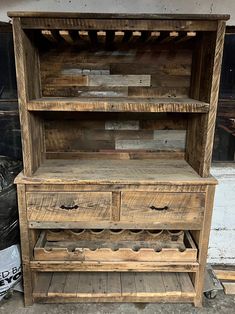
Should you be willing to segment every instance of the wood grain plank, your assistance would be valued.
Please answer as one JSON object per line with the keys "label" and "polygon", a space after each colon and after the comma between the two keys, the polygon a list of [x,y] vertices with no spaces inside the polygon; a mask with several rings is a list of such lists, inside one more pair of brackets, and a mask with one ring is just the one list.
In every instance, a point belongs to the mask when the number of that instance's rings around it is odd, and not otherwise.
{"label": "wood grain plank", "polygon": [[[199,184],[194,183],[190,184],[185,183],[180,185],[177,184],[173,185],[162,184],[158,185],[146,185],[118,184],[119,185],[113,184],[114,185],[106,184],[100,185],[96,184],[92,185],[88,185],[84,184],[85,185],[73,184],[74,185],[66,184],[33,184],[33,183],[26,185],[26,192],[36,192],[34,191],[43,192],[48,192],[46,191],[55,192],[63,192],[92,191],[101,191],[112,192],[114,188],[117,191],[128,191],[132,190],[139,191],[154,191],[155,193],[164,192],[176,192],[181,193],[179,192],[198,193],[205,193],[207,189],[207,185],[216,185],[216,182],[214,178],[210,177]],[[195,242],[198,243],[198,241]]]}
{"label": "wood grain plank", "polygon": [[195,295],[195,290],[188,274],[186,273],[177,273],[178,280],[181,288],[181,294],[184,295],[191,296]]}
{"label": "wood grain plank", "polygon": [[28,110],[33,111],[75,111],[114,112],[195,112],[204,113],[208,112],[209,107],[208,103],[203,102],[196,100],[185,98],[176,98],[172,99],[158,98],[154,99],[148,98],[118,98],[118,101],[115,97],[111,98],[67,98],[64,97],[51,99],[44,97],[43,98],[29,101],[27,105]]}
{"label": "wood grain plank", "polygon": [[230,280],[235,280],[235,269],[234,267],[230,267],[222,265],[221,266],[217,265],[216,265],[214,266],[213,267],[213,271],[218,279],[221,280],[225,280],[223,281]]}
{"label": "wood grain plank", "polygon": [[144,276],[143,281],[144,279],[145,289],[147,294],[152,296],[161,295],[162,297],[166,295],[165,285],[164,285],[162,277],[164,275],[161,273],[145,273]]}
{"label": "wood grain plank", "polygon": [[235,282],[230,282],[222,281],[222,286],[223,284],[224,290],[226,295],[235,295]]}
{"label": "wood grain plank", "polygon": [[135,273],[134,276],[134,280],[136,288],[137,296],[141,296],[146,295],[146,288],[144,278],[145,278],[145,274],[143,273]]}
{"label": "wood grain plank", "polygon": [[95,86],[114,87],[119,86],[117,87],[128,86],[150,86],[150,75],[99,75],[95,75],[89,74],[91,75],[65,75],[58,77],[53,78],[49,78],[45,80],[45,84],[51,84],[59,86],[61,85],[72,86],[76,85],[77,86]]}
{"label": "wood grain plank", "polygon": [[140,139],[117,139],[115,143],[115,149],[120,150],[133,150],[138,149],[156,151],[172,151],[170,150],[176,151],[185,150],[186,131],[180,130],[179,131],[173,130],[154,130],[153,135],[153,140],[138,138]]}
{"label": "wood grain plank", "polygon": [[132,74],[126,75],[117,75],[111,74],[113,75],[100,75],[102,76],[97,75],[91,76],[93,75],[88,76],[88,85],[91,86],[101,86],[99,85],[106,86],[150,86],[150,75],[130,75]]}
{"label": "wood grain plank", "polygon": [[162,276],[164,285],[165,286],[166,294],[167,295],[170,297],[172,295],[181,295],[181,287],[178,280],[177,275],[178,274],[174,274],[166,273]]}
{"label": "wood grain plank", "polygon": [[52,277],[53,276],[52,273],[43,273],[39,275],[35,284],[35,289],[34,287],[33,295],[37,297],[47,297],[48,293],[48,289],[49,289]]}
{"label": "wood grain plank", "polygon": [[[116,63],[114,62],[110,63],[110,74],[142,74],[146,73],[150,75],[154,74],[160,76],[169,75],[171,80],[171,76],[190,76],[191,72],[191,62],[192,54],[189,49],[184,51],[180,50],[174,50],[174,54],[166,51],[162,51],[158,51],[159,55],[156,65],[153,61],[151,64],[142,64],[141,58],[139,64],[134,60],[134,62],[128,63],[117,59]],[[172,58],[168,61],[170,54]]]}
{"label": "wood grain plank", "polygon": [[[169,86],[171,87],[165,86],[159,86],[155,87],[128,87],[128,89],[127,93],[129,97],[136,98],[154,97],[158,98],[162,97],[163,98],[179,98],[179,99],[183,98],[187,98],[189,94],[189,89],[186,85],[186,87],[179,86],[181,87],[175,86]],[[120,96],[118,97],[128,96],[123,93],[124,94],[119,94]]]}
{"label": "wood grain plank", "polygon": [[53,273],[52,277],[48,291],[48,296],[61,296],[64,290],[64,288],[66,281],[67,274],[62,272],[58,272],[60,273]]}
{"label": "wood grain plank", "polygon": [[131,151],[127,151],[125,152],[121,151],[110,150],[112,151],[94,152],[84,152],[80,151],[70,152],[47,152],[46,155],[47,159],[68,159],[66,160],[75,159],[79,159],[83,160],[90,159],[90,160],[95,159],[95,160],[99,159],[104,160],[109,156],[109,160],[127,160],[138,159],[136,160],[150,159],[155,160],[164,158],[170,160],[184,160],[185,155],[185,151],[167,151],[161,152],[159,151],[155,152],[137,151],[139,150]]}
{"label": "wood grain plank", "polygon": [[137,292],[136,288],[135,279],[135,274],[133,273],[121,273],[121,284],[122,296],[135,296]]}
{"label": "wood grain plank", "polygon": [[107,276],[107,296],[112,296],[117,297],[121,295],[121,274],[117,272],[112,272],[114,273],[108,273]]}
{"label": "wood grain plank", "polygon": [[87,273],[81,272],[79,278],[79,280],[77,290],[77,297],[90,296],[92,296],[93,295],[92,290],[92,284],[93,278],[95,274],[96,273]]}
{"label": "wood grain plank", "polygon": [[93,273],[94,277],[92,281],[92,294],[97,297],[107,295],[107,282],[108,274],[104,272],[99,272],[101,273]]}
{"label": "wood grain plank", "polygon": [[109,121],[105,121],[105,130],[139,130],[139,121],[137,120],[126,120],[122,121],[118,120],[107,120]]}
{"label": "wood grain plank", "polygon": [[80,273],[78,272],[76,273],[67,273],[66,279],[64,287],[63,294],[64,294],[68,297],[76,297],[77,295],[77,290],[79,282],[80,277]]}
{"label": "wood grain plank", "polygon": [[[59,85],[47,84],[42,87],[42,92],[43,96],[48,97],[52,96],[55,97],[85,97],[83,98],[92,97],[97,97],[101,98],[106,97],[127,97],[128,95],[128,86],[121,87],[117,87],[109,86],[110,87],[104,86],[106,87],[100,86],[77,86]],[[179,95],[180,94],[184,96],[187,97],[187,94],[183,91],[179,91]],[[167,98],[169,94],[167,90],[166,94],[162,94]],[[146,95],[142,95],[147,97],[148,96],[147,92]],[[157,94],[157,96],[160,95],[161,94]]]}
{"label": "wood grain plank", "polygon": [[142,263],[138,262],[101,262],[87,261],[89,262],[79,261],[34,261],[30,262],[31,271],[46,272],[55,272],[66,271],[77,272],[79,271],[88,273],[91,272],[152,272],[188,272],[194,272],[198,271],[199,266],[197,262],[146,262]]}
{"label": "wood grain plank", "polygon": [[109,18],[99,19],[97,24],[97,18],[90,18],[86,20],[77,18],[58,18],[46,17],[42,18],[37,16],[38,17],[30,17],[22,18],[22,27],[28,29],[68,29],[93,30],[98,28],[104,30],[137,30],[135,29],[144,30],[153,30],[160,31],[158,30],[171,31],[177,30],[192,31],[214,31],[216,28],[216,21],[211,20],[209,21],[204,20],[198,21],[192,19],[189,24],[187,20],[163,20],[133,19],[129,19],[129,17],[125,19],[120,19],[114,20]]}
{"label": "wood grain plank", "polygon": [[153,13],[137,13],[132,14],[128,13],[98,13],[100,14],[94,13],[90,13],[68,12],[49,12],[27,11],[12,11],[8,12],[8,17],[34,17],[49,18],[47,17],[56,18],[71,18],[88,19],[93,18],[100,19],[104,18],[115,19],[142,19],[157,20],[155,19],[164,20],[205,20],[227,20],[231,17],[226,14],[167,14],[163,13],[159,14]]}

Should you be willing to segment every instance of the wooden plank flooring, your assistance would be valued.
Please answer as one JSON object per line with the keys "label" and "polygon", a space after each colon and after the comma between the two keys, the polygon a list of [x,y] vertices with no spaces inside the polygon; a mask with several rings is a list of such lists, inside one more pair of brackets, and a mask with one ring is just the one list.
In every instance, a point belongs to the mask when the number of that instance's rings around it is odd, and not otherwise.
{"label": "wooden plank flooring", "polygon": [[64,159],[50,159],[44,161],[32,177],[22,178],[17,179],[17,184],[19,180],[23,183],[34,183],[69,184],[117,184],[121,183],[128,184],[145,184],[176,183],[182,184],[182,181],[187,184],[203,184],[207,183],[211,184],[215,184],[216,181],[211,177],[205,178],[201,178],[185,160],[169,160],[165,159],[149,160],[112,160],[108,159],[98,160],[84,160],[78,159],[74,160]]}
{"label": "wooden plank flooring", "polygon": [[235,266],[234,266],[216,265],[214,267],[213,265],[213,270],[216,275],[216,277],[220,280],[230,281],[231,280],[235,281]]}
{"label": "wooden plank flooring", "polygon": [[62,272],[60,273],[39,273],[33,295],[39,302],[41,298],[45,302],[50,302],[50,299],[61,297],[64,301],[79,302],[79,299],[84,300],[87,298],[91,300],[110,301],[113,297],[116,301],[131,300],[132,299],[141,301],[141,298],[150,298],[153,302],[155,297],[157,301],[166,299],[167,301],[171,301],[170,297],[175,301],[182,299],[185,300],[193,300],[195,293],[192,283],[188,274],[186,273],[110,273],[104,272],[98,273],[90,272],[92,273],[76,272],[74,274]]}
{"label": "wooden plank flooring", "polygon": [[230,281],[225,282],[227,281],[222,281],[222,282],[224,289],[225,294],[230,295],[235,295],[235,282],[233,281],[228,282]]}

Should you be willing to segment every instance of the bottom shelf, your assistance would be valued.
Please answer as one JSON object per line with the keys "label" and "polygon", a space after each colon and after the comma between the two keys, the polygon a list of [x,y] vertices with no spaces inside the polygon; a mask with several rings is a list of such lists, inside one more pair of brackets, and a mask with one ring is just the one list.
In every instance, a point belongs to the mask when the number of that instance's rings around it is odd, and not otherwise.
{"label": "bottom shelf", "polygon": [[140,273],[128,272],[130,273],[106,272],[57,272],[53,273],[38,273],[33,295],[35,301],[46,303],[53,302],[57,303],[74,302],[193,302],[195,295],[195,291],[188,273]]}

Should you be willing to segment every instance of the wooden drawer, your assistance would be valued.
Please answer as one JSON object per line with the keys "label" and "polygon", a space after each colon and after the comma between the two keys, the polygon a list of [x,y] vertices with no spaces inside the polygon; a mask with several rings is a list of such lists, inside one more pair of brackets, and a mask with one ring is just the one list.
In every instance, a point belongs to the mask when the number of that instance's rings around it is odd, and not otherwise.
{"label": "wooden drawer", "polygon": [[146,223],[159,225],[167,227],[170,225],[176,224],[175,229],[178,229],[177,224],[184,222],[190,229],[190,224],[201,224],[202,222],[205,203],[205,195],[202,193],[170,193],[140,192],[122,192],[121,201],[120,222],[127,222],[125,221],[141,224]]}
{"label": "wooden drawer", "polygon": [[34,258],[39,261],[54,260],[101,261],[111,262],[124,261],[136,261],[143,262],[154,261],[158,262],[165,261],[180,262],[178,261],[191,262],[195,262],[197,258],[197,249],[189,232],[178,231],[177,233],[164,230],[151,231],[143,230],[132,231],[130,230],[115,231],[103,229],[95,231],[89,230],[84,230],[77,232],[69,230],[56,232],[48,231],[42,231],[34,249]]}
{"label": "wooden drawer", "polygon": [[104,221],[109,221],[111,218],[111,209],[112,197],[111,192],[29,192],[26,194],[27,210],[27,218],[31,221],[64,221],[62,222],[71,221],[89,221],[93,220]]}

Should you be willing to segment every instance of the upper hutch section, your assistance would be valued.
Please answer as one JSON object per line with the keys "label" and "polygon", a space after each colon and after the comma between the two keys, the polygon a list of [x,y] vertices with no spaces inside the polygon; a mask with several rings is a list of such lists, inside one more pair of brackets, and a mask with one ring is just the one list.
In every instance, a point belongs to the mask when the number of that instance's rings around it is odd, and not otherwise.
{"label": "upper hutch section", "polygon": [[210,105],[214,105],[211,100],[211,88],[213,81],[215,49],[218,42],[218,30],[224,26],[227,15],[175,15],[143,14],[139,15],[119,14],[94,14],[25,12],[10,12],[9,16],[14,20],[13,27],[17,36],[15,40],[17,52],[23,55],[17,73],[20,77],[19,95],[20,103],[30,110],[89,111],[110,111],[117,112],[122,111],[157,112],[194,112],[205,113],[209,111]]}
{"label": "upper hutch section", "polygon": [[[101,168],[101,175],[98,182],[110,182],[109,172],[120,178],[119,182],[130,182],[125,173],[120,174],[120,168],[136,174],[131,178],[131,182],[139,182],[139,169],[146,169],[145,182],[156,184],[161,179],[161,160],[168,160],[163,172],[173,176],[172,160],[178,160],[174,167],[181,170],[175,176],[175,183],[182,180],[181,173],[185,170],[189,180],[200,181],[200,177],[208,178],[211,159],[223,47],[226,15],[159,15],[95,14],[22,12],[8,13],[13,19],[13,27],[21,126],[23,138],[24,176],[38,178],[42,175],[48,181],[47,174],[54,177],[56,173],[68,179],[69,173],[75,174],[75,182],[84,177],[79,171],[90,171],[92,158],[95,171],[86,174],[90,179]],[[63,171],[63,164],[71,165]],[[106,167],[100,167],[99,158]],[[168,182],[170,177],[164,177],[164,182]],[[57,167],[52,171],[52,165]]]}

